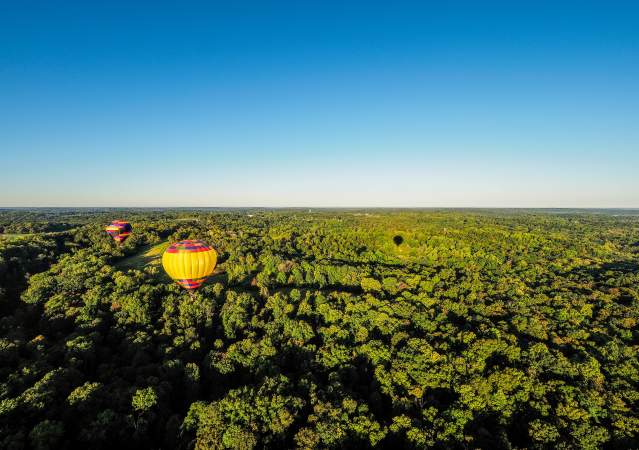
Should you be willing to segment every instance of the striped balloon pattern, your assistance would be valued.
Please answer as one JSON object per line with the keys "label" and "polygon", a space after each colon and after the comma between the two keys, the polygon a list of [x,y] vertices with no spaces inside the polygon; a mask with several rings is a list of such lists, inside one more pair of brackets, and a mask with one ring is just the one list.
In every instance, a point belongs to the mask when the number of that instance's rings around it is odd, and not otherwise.
{"label": "striped balloon pattern", "polygon": [[217,255],[216,251],[201,240],[185,240],[173,244],[167,248],[162,257],[162,263],[167,274],[181,286],[190,291],[193,291],[201,286],[205,281],[214,271],[217,261]]}
{"label": "striped balloon pattern", "polygon": [[132,228],[129,222],[124,221],[116,220],[104,229],[114,240],[120,244],[124,242],[132,233]]}

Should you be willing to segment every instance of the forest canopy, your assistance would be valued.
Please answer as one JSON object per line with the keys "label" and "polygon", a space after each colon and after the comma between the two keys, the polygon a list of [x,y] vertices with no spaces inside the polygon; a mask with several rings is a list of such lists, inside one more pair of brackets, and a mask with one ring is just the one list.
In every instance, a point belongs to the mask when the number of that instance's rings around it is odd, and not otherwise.
{"label": "forest canopy", "polygon": [[[491,211],[283,210],[2,210],[0,220],[0,449],[126,448],[229,449],[276,448],[465,448],[502,449],[639,448],[639,215],[598,212]],[[218,252],[218,268],[192,297],[165,275],[158,258],[169,244],[186,239],[204,240]],[[103,230],[114,218],[130,221],[134,233],[119,246]]]}

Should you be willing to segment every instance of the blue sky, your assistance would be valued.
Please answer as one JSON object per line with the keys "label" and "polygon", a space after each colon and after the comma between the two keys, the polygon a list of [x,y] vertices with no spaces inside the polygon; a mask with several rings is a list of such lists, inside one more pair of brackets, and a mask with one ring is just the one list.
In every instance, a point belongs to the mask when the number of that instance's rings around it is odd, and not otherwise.
{"label": "blue sky", "polygon": [[639,207],[639,5],[635,2],[146,2],[0,2],[0,151],[3,168],[0,180],[0,206],[410,206]]}

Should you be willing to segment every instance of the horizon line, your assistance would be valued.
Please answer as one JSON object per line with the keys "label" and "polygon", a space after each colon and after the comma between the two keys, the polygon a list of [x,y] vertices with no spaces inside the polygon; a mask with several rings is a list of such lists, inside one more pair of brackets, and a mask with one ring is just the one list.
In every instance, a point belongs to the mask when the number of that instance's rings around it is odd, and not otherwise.
{"label": "horizon line", "polygon": [[349,206],[313,206],[301,205],[279,206],[260,206],[256,205],[246,206],[179,206],[175,205],[159,206],[142,206],[138,205],[130,206],[117,206],[113,205],[107,206],[69,206],[65,205],[57,206],[48,205],[36,206],[4,206],[0,205],[0,209],[44,209],[48,208],[55,209],[338,209],[402,209],[406,210],[431,209],[547,209],[553,209],[560,210],[564,209],[591,210],[600,210],[604,209],[617,210],[639,210],[639,206],[633,206],[629,207],[625,206],[363,206],[359,205]]}

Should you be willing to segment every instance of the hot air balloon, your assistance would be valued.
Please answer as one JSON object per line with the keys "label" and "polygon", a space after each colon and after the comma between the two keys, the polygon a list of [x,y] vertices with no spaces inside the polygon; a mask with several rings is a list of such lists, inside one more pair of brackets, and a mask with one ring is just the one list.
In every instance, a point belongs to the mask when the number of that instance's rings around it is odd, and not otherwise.
{"label": "hot air balloon", "polygon": [[181,286],[188,290],[192,294],[195,289],[199,288],[212,273],[215,268],[217,260],[217,255],[216,251],[201,240],[184,240],[169,246],[162,256],[162,263],[167,274]]}
{"label": "hot air balloon", "polygon": [[122,244],[132,233],[132,228],[129,222],[117,220],[114,220],[110,225],[105,228],[105,230],[118,244]]}

